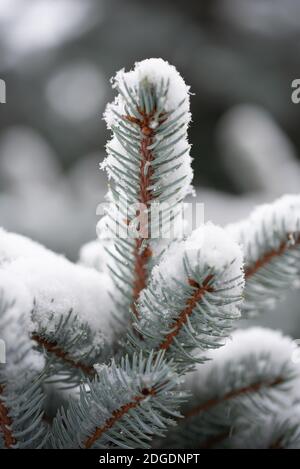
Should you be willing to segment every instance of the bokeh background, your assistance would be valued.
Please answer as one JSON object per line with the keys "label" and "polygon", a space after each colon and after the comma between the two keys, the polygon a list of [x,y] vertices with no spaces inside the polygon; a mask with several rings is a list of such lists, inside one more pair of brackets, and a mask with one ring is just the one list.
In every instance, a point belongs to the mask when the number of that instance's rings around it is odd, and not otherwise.
{"label": "bokeh background", "polygon": [[[95,237],[96,207],[103,200],[107,183],[105,175],[97,168],[104,157],[104,145],[108,135],[102,116],[106,102],[112,99],[109,79],[121,67],[130,68],[135,61],[150,57],[162,57],[175,65],[191,86],[193,122],[190,131],[197,197],[205,206],[205,218],[223,224],[245,217],[256,204],[271,200],[287,192],[300,193],[300,135],[299,128],[300,106],[291,102],[291,81],[300,76],[300,2],[296,0],[155,0],[149,2],[141,0],[0,0],[0,78],[5,80],[7,87],[7,104],[0,104],[0,225],[33,238],[76,261],[80,245]],[[262,321],[300,337],[299,295],[294,293],[273,314],[265,316]]]}

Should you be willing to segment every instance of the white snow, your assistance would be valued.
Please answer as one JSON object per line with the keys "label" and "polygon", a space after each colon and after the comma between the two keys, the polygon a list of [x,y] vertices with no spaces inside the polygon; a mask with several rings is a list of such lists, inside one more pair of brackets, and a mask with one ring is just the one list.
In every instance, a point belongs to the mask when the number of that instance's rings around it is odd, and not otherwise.
{"label": "white snow", "polygon": [[[0,314],[0,339],[4,340],[6,348],[6,356],[5,373],[6,377],[13,378],[18,375],[20,368],[26,369],[31,372],[37,371],[42,369],[44,364],[43,356],[32,349],[32,343],[29,337],[28,331],[33,327],[31,320],[31,312],[33,308],[34,299],[31,293],[21,280],[15,275],[0,268],[0,299],[1,303]],[[24,350],[29,350],[30,353],[24,354]]]}
{"label": "white snow", "polygon": [[[153,279],[158,282],[161,274],[172,286],[172,279],[176,274],[176,279],[180,281],[186,282],[186,275],[184,270],[183,259],[184,255],[187,255],[191,268],[194,269],[198,266],[203,269],[209,267],[213,268],[216,273],[221,274],[227,267],[226,274],[222,279],[225,281],[242,275],[243,256],[240,248],[225,231],[223,228],[216,226],[211,223],[207,223],[192,232],[191,236],[186,239],[187,240],[172,243],[170,247],[164,254],[160,263],[154,267],[152,274]],[[241,293],[243,285],[237,287],[238,292]]]}
{"label": "white snow", "polygon": [[63,257],[49,251],[28,239],[1,230],[1,258],[0,271],[8,275],[13,275],[29,292],[36,302],[35,319],[41,326],[48,325],[49,316],[53,312],[58,319],[60,314],[68,314],[71,309],[83,321],[88,323],[93,331],[98,332],[98,337],[108,341],[112,339],[113,331],[111,320],[112,301],[107,291],[111,285],[110,277],[105,273],[98,272],[94,269],[74,264]]}
{"label": "white snow", "polygon": [[[159,170],[154,166],[155,178],[152,188],[152,199],[162,202],[166,194],[172,196],[167,200],[171,206],[182,199],[192,191],[191,184],[193,176],[193,171],[191,166],[190,147],[187,138],[187,130],[191,116],[189,110],[189,88],[175,68],[162,59],[149,59],[136,63],[132,71],[126,72],[121,69],[113,80],[113,86],[118,88],[127,96],[125,82],[138,102],[138,97],[135,90],[139,88],[140,84],[145,80],[155,87],[157,93],[159,93],[162,79],[167,83],[169,81],[168,91],[161,104],[164,113],[175,110],[162,125],[164,126],[174,119],[177,126],[182,126],[176,135],[168,135],[168,131],[164,136],[160,131],[162,127],[158,123],[155,115],[149,125],[154,131],[151,147],[154,159],[158,157],[165,151],[169,158],[181,154],[177,159],[165,164]],[[120,185],[120,177],[113,172],[114,166],[129,174],[129,179],[133,179],[133,173],[123,166],[119,159],[115,157],[111,149],[129,159],[129,163],[126,159],[123,163],[132,168],[138,173],[140,169],[139,154],[143,136],[138,125],[136,125],[136,141],[130,137],[127,138],[136,144],[137,160],[129,154],[129,148],[125,142],[120,143],[115,134],[107,146],[108,158],[101,164],[102,169],[106,169],[109,178],[113,179],[119,190],[123,191],[123,195],[127,197],[126,188],[133,189],[123,179]],[[121,92],[112,103],[108,105],[104,115],[108,128],[119,127],[122,133],[121,120],[117,114],[125,115],[125,100]],[[183,178],[178,186],[165,188],[180,178]],[[168,173],[160,176],[160,171],[170,170]],[[180,138],[175,144],[174,142],[180,134]],[[174,192],[177,187],[178,191]]]}
{"label": "white snow", "polygon": [[[146,80],[160,90],[162,78],[166,83],[169,79],[169,89],[164,104],[165,111],[171,111],[176,108],[181,101],[185,101],[177,115],[184,111],[189,112],[189,93],[190,87],[186,85],[182,77],[174,66],[160,58],[152,58],[135,63],[134,69],[128,72],[123,69],[120,70],[112,80],[113,87],[118,87],[127,95],[124,85],[124,80],[130,88],[135,89],[144,80]],[[112,106],[122,114],[124,110],[124,99],[119,95],[114,102],[108,106],[105,115],[105,119],[109,127],[113,124],[117,124],[116,116],[111,112]],[[189,114],[185,117],[189,118],[187,122],[191,119]],[[172,117],[176,117],[176,112]]]}
{"label": "white snow", "polygon": [[[227,340],[226,345],[220,349],[209,351],[208,358],[212,359],[204,364],[198,365],[196,371],[188,376],[188,387],[192,389],[194,394],[199,396],[203,393],[211,394],[213,392],[209,389],[210,383],[210,377],[212,372],[219,376],[219,380],[225,385],[226,364],[230,364],[232,369],[241,370],[240,377],[241,382],[245,385],[246,374],[243,365],[243,361],[253,355],[255,366],[259,367],[260,363],[263,367],[266,360],[270,369],[269,376],[265,374],[264,379],[267,380],[273,377],[277,377],[284,365],[288,365],[289,369],[295,371],[297,377],[291,383],[291,388],[287,394],[294,399],[300,398],[300,362],[297,363],[293,358],[297,349],[297,345],[293,339],[284,335],[279,331],[258,327],[253,327],[248,329],[235,331],[232,335],[232,338]],[[248,371],[251,381],[256,370],[249,369]],[[224,393],[225,388],[217,389],[218,394]]]}
{"label": "white snow", "polygon": [[23,236],[13,233],[7,233],[4,229],[0,228],[0,267],[3,267],[3,264],[8,263],[20,257],[25,258],[50,256],[54,255],[48,250],[40,244],[29,239]]}
{"label": "white snow", "polygon": [[[249,217],[242,221],[227,226],[226,231],[247,250],[247,262],[254,261],[266,250],[278,247],[281,241],[287,241],[287,235],[300,232],[300,195],[285,195],[270,204],[264,204],[258,207],[251,213]],[[274,232],[278,236],[274,237]],[[289,241],[293,242],[293,238]]]}
{"label": "white snow", "polygon": [[21,315],[28,316],[33,308],[34,301],[33,297],[27,288],[24,284],[17,276],[12,273],[10,273],[3,269],[0,269],[0,287],[1,311],[1,320],[2,318],[2,313],[9,309],[10,329],[14,326],[15,321],[11,319],[18,319]]}
{"label": "white snow", "polygon": [[[156,300],[164,301],[164,292],[167,287],[175,292],[178,290],[178,282],[187,286],[190,279],[197,280],[202,283],[211,273],[214,277],[214,288],[223,290],[225,282],[233,280],[230,286],[230,296],[236,297],[236,301],[226,304],[222,306],[222,311],[238,318],[240,317],[239,306],[242,301],[242,295],[244,284],[242,267],[243,265],[243,257],[240,247],[226,234],[225,230],[212,224],[206,224],[193,231],[191,236],[183,241],[175,241],[164,253],[159,263],[153,267],[149,282],[149,288],[155,292],[155,296],[152,300],[154,304]],[[140,297],[139,304],[141,316],[146,323],[153,316],[148,306],[147,297],[150,293],[146,290],[141,292]],[[164,309],[158,304],[158,309],[161,315],[167,318],[174,316],[174,308],[167,305]],[[189,267],[192,271],[187,275],[184,265],[184,258],[188,259]],[[197,276],[193,278],[194,272],[198,270]]]}
{"label": "white snow", "polygon": [[85,243],[81,248],[79,254],[79,258],[78,263],[84,266],[88,267],[93,268],[99,272],[103,272],[105,269],[105,263],[107,259],[107,254],[103,246],[98,239]]}

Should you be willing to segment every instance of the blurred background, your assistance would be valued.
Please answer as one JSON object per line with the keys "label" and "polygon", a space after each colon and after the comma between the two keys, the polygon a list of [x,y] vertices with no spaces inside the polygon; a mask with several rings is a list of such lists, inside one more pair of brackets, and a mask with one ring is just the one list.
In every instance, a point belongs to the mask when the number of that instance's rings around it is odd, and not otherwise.
{"label": "blurred background", "polygon": [[[223,224],[245,217],[256,204],[271,200],[287,192],[300,193],[300,135],[299,128],[300,106],[291,102],[291,81],[300,76],[300,2],[295,0],[201,0],[185,2],[180,0],[42,0],[0,0],[0,78],[5,80],[7,88],[7,104],[0,104],[0,225],[33,238],[76,261],[79,246],[95,237],[96,207],[103,199],[107,184],[105,174],[97,169],[104,156],[104,145],[109,135],[101,118],[106,102],[112,99],[109,79],[120,67],[131,68],[135,61],[150,57],[162,57],[176,66],[191,87],[193,123],[190,132],[198,201],[205,202],[205,218]],[[300,337],[299,300],[296,294],[290,296],[277,313],[262,319]],[[283,310],[289,310],[290,321],[283,320]]]}

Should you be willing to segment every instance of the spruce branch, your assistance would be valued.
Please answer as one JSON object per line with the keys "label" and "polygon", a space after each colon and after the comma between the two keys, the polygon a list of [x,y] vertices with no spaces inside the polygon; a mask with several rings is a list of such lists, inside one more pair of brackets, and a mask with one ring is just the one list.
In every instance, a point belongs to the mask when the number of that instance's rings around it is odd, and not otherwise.
{"label": "spruce branch", "polygon": [[28,370],[13,378],[7,376],[6,372],[0,369],[0,382],[5,384],[0,384],[0,448],[7,449],[24,449],[28,448],[37,449],[44,447],[46,445],[49,435],[49,431],[47,425],[43,422],[44,412],[43,406],[44,396],[42,386],[44,376],[33,374]]}
{"label": "spruce branch", "polygon": [[140,319],[133,325],[138,334],[129,334],[129,341],[133,347],[139,347],[144,350],[165,350],[181,370],[186,371],[193,363],[205,361],[204,353],[210,349],[220,347],[228,336],[235,322],[240,316],[238,307],[242,300],[243,283],[242,264],[242,255],[238,245],[231,241],[224,230],[209,224],[194,231],[191,236],[184,241],[173,243],[165,253],[159,264],[154,268],[148,287],[142,292],[141,297],[137,305]]}
{"label": "spruce branch", "polygon": [[[46,338],[34,333],[31,337],[37,344],[48,356],[49,361],[52,361],[53,357],[64,364],[63,373],[67,375],[70,371],[70,368],[78,370],[87,375],[93,375],[94,371],[92,367],[86,364],[81,361],[73,359],[68,352],[58,345],[56,340],[53,342],[51,342]],[[57,368],[55,368],[55,372],[57,372]],[[67,350],[70,347],[66,347]]]}
{"label": "spruce branch", "polygon": [[272,204],[259,206],[246,220],[236,224],[230,225],[227,229],[242,246],[245,254],[245,273],[246,283],[243,309],[246,315],[253,315],[257,313],[261,313],[270,308],[290,289],[299,286],[300,274],[300,196],[296,195],[282,197]]}
{"label": "spruce branch", "polygon": [[[260,398],[254,395],[253,398],[256,403],[256,407],[247,405],[244,402],[240,405],[236,405],[229,410],[225,408],[218,413],[216,411],[214,417],[212,412],[208,419],[204,416],[202,431],[203,433],[205,424],[208,430],[205,436],[200,431],[199,440],[195,443],[195,436],[199,430],[199,424],[190,422],[187,428],[186,445],[186,449],[193,448],[197,445],[198,449],[300,449],[300,440],[299,409],[291,410],[282,409],[278,408],[274,409],[271,401],[265,402],[259,404]],[[182,448],[182,439],[172,438],[170,443],[167,442],[168,447]],[[214,432],[210,433],[210,429],[213,424]],[[224,412],[227,412],[227,418],[224,418]],[[220,421],[220,414],[222,414],[222,418]],[[292,407],[292,402],[288,402]],[[190,441],[187,440],[189,435]],[[190,443],[193,439],[194,443]]]}
{"label": "spruce branch", "polygon": [[70,311],[68,315],[56,318],[51,314],[48,319],[48,323],[44,323],[42,327],[36,328],[32,333],[31,338],[35,342],[37,349],[42,351],[46,359],[49,378],[55,374],[55,379],[67,385],[77,385],[85,377],[92,377],[95,375],[94,364],[106,361],[111,352],[111,347],[104,343],[99,344],[96,332],[92,330],[88,323],[81,321],[79,317]]}
{"label": "spruce branch", "polygon": [[16,445],[16,440],[13,434],[12,429],[12,424],[13,424],[11,416],[9,414],[9,410],[3,398],[5,389],[4,385],[0,385],[0,435],[2,440],[2,444],[7,448],[11,448]]}
{"label": "spruce branch", "polygon": [[70,405],[68,409],[59,411],[53,424],[52,437],[53,446],[59,448],[76,448],[89,449],[115,447],[127,448],[148,447],[153,436],[158,434],[163,435],[169,425],[180,415],[176,410],[181,402],[185,395],[178,388],[178,378],[170,366],[166,364],[162,352],[154,358],[152,353],[146,360],[142,355],[134,354],[131,360],[127,357],[122,359],[118,366],[113,360],[110,366],[101,365],[97,370],[97,375],[93,381],[89,381],[81,388],[79,401]]}
{"label": "spruce branch", "polygon": [[[0,326],[1,336],[6,342],[6,363],[0,365],[0,448],[7,449],[17,448],[21,449],[30,448],[39,448],[44,446],[48,438],[47,429],[43,422],[44,409],[43,408],[44,396],[42,387],[45,377],[43,373],[43,363],[32,350],[32,344],[28,337],[27,330],[27,322],[23,315],[17,316],[18,302],[9,298],[11,284],[8,277],[1,278],[2,288],[0,292]],[[13,287],[17,289],[21,286],[16,283]],[[12,328],[11,320],[13,316],[14,323]],[[17,332],[15,337],[12,332]]]}
{"label": "spruce branch", "polygon": [[[276,332],[256,328],[244,331],[238,331],[233,334],[233,342],[228,344],[219,351],[213,352],[210,356],[213,361],[201,366],[187,378],[186,390],[190,392],[192,397],[186,405],[181,409],[185,419],[180,420],[177,427],[168,434],[168,446],[183,448],[248,447],[260,447],[255,436],[264,429],[273,429],[269,421],[285,422],[285,427],[293,436],[295,445],[295,435],[299,434],[300,424],[285,418],[294,404],[299,385],[299,366],[292,363],[291,358],[294,348],[293,341]],[[261,440],[261,445],[267,448],[271,441],[277,441],[274,436]],[[292,439],[287,438],[285,445],[291,444]]]}
{"label": "spruce branch", "polygon": [[[118,307],[123,304],[123,315],[127,317],[129,307],[138,316],[135,304],[141,292],[147,285],[155,255],[150,231],[153,227],[151,216],[151,207],[155,204],[164,202],[164,209],[161,214],[161,220],[173,219],[179,211],[180,203],[189,191],[192,175],[187,137],[187,129],[190,118],[189,107],[189,89],[174,67],[160,59],[149,59],[136,64],[134,70],[126,73],[122,70],[115,77],[113,85],[119,93],[114,102],[108,105],[105,115],[108,127],[113,131],[113,137],[107,146],[108,156],[103,165],[112,181],[110,192],[123,218],[118,220],[118,227],[123,232],[129,232],[133,227],[135,235],[125,239],[119,236],[110,252],[112,257],[111,273],[121,297],[118,301]],[[112,216],[110,222],[117,222]]]}
{"label": "spruce branch", "polygon": [[[76,312],[78,329],[76,331],[76,324],[67,319],[64,324],[70,333],[73,326],[74,335],[79,332],[81,322],[84,331],[87,327],[94,333],[90,334],[89,340],[94,340],[93,345],[98,350],[105,342],[109,342],[113,347],[114,337],[114,326],[110,312],[112,304],[108,291],[112,282],[108,274],[73,263],[63,257],[24,237],[0,230],[1,247],[5,260],[1,266],[0,275],[0,285],[5,287],[8,296],[17,301],[20,312],[28,318],[27,331],[34,332],[46,330],[53,336],[53,332],[61,320],[67,318],[71,310]],[[7,279],[10,279],[10,284],[6,289]]]}
{"label": "spruce branch", "polygon": [[[259,416],[249,429],[246,422],[240,427],[239,432],[235,434],[229,443],[229,447],[225,442],[224,448],[239,448],[243,447],[247,449],[300,449],[300,409],[293,406],[288,410],[284,409],[275,411],[270,404],[269,409],[269,415],[266,419]],[[268,408],[265,408],[265,416],[268,412]]]}

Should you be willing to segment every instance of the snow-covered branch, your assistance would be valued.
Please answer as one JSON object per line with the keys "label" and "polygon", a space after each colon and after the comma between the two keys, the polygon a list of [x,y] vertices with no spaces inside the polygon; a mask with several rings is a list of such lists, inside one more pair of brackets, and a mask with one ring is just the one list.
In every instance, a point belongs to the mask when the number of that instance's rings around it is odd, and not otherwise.
{"label": "snow-covered branch", "polygon": [[42,386],[44,376],[32,375],[28,371],[23,371],[13,380],[4,378],[0,368],[0,381],[5,380],[5,385],[0,384],[0,449],[38,449],[43,447],[48,439],[49,433],[47,426],[43,421],[44,413],[43,407],[44,397]]}
{"label": "snow-covered branch", "polygon": [[[208,357],[213,360],[199,367],[187,377],[186,390],[192,393],[192,397],[182,410],[185,417],[169,435],[169,442],[171,446],[182,448],[247,447],[268,447],[275,443],[275,427],[272,427],[272,422],[284,422],[291,434],[285,432],[287,446],[292,443],[300,446],[300,422],[295,428],[295,420],[290,418],[285,421],[284,416],[288,415],[300,394],[300,366],[292,361],[295,345],[293,341],[277,332],[266,329],[252,328],[253,329],[237,331],[233,335],[233,340],[220,350],[212,351]],[[263,434],[263,438],[259,441],[258,434]],[[294,438],[298,433],[297,444]],[[281,440],[281,446],[285,445]]]}
{"label": "snow-covered branch", "polygon": [[[97,272],[93,269],[73,264],[63,257],[55,254],[26,238],[2,231],[0,233],[1,247],[0,260],[2,256],[1,275],[12,281],[13,290],[3,289],[4,299],[15,304],[15,311],[18,305],[18,314],[25,315],[27,332],[36,344],[46,352],[47,358],[51,360],[56,359],[62,368],[65,363],[69,369],[92,373],[92,363],[105,360],[107,347],[112,347],[114,340],[114,331],[111,313],[113,306],[108,290],[111,280],[107,274]],[[24,295],[20,297],[22,292],[26,292],[27,297],[25,302]],[[19,288],[15,287],[20,284]]]}
{"label": "snow-covered branch", "polygon": [[86,389],[86,385],[81,387],[80,401],[70,406],[67,412],[59,411],[53,425],[53,446],[57,448],[67,448],[98,449],[110,447],[133,448],[139,447],[148,448],[153,435],[163,435],[170,424],[181,415],[176,411],[185,395],[178,388],[179,381],[177,376],[167,364],[161,352],[154,360],[153,353],[146,359],[141,355],[134,355],[130,361],[127,356],[118,366],[113,362],[110,367],[102,365],[97,368],[97,375],[94,381],[89,383],[89,393]]}
{"label": "snow-covered branch", "polygon": [[[151,207],[157,203],[163,209],[155,229],[164,229],[161,225],[168,223],[180,213],[180,204],[191,189],[192,172],[189,151],[190,147],[187,140],[187,130],[190,119],[189,104],[189,88],[174,67],[161,59],[149,59],[136,64],[131,72],[119,71],[113,81],[113,86],[119,93],[113,103],[109,104],[105,113],[105,117],[108,127],[113,133],[113,137],[107,146],[108,156],[102,166],[106,169],[111,180],[110,195],[122,216],[118,221],[119,229],[124,231],[133,230],[135,235],[124,239],[120,235],[115,243],[111,271],[117,288],[121,293],[121,300],[118,304],[119,309],[123,307],[123,315],[127,315],[130,307],[136,315],[135,304],[141,292],[147,285],[149,274],[153,265],[154,250],[151,231],[155,224],[151,218]],[[114,218],[111,212],[108,217]]]}
{"label": "snow-covered branch", "polygon": [[[183,241],[173,243],[165,253],[160,262],[153,270],[148,287],[142,293],[137,306],[139,320],[133,324],[138,334],[130,335],[132,344],[138,345],[145,350],[166,350],[168,356],[172,357],[185,370],[191,363],[205,360],[204,354],[199,354],[199,350],[204,351],[221,346],[224,342],[224,338],[228,336],[233,325],[240,316],[239,307],[241,303],[243,290],[242,253],[238,245],[231,240],[224,230],[213,225],[209,224],[194,231],[190,237]],[[194,356],[196,350],[198,357]]]}
{"label": "snow-covered branch", "polygon": [[228,232],[242,245],[245,257],[245,275],[246,281],[244,309],[246,314],[253,314],[264,311],[274,305],[288,290],[299,286],[300,278],[300,195],[286,195],[273,203],[260,206],[245,220],[227,227]]}

